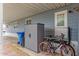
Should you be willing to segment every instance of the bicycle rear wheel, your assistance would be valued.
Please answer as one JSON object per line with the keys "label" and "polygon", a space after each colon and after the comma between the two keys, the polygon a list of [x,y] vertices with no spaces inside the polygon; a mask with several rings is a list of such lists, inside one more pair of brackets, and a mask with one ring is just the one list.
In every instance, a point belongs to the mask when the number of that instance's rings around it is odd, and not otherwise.
{"label": "bicycle rear wheel", "polygon": [[75,51],[73,47],[70,45],[66,44],[63,46],[61,46],[61,55],[64,56],[75,56]]}

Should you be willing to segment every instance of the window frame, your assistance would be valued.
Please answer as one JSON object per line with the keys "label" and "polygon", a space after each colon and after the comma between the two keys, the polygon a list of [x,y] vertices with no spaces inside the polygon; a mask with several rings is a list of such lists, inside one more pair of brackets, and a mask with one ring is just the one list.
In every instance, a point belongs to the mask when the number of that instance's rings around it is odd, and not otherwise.
{"label": "window frame", "polygon": [[[68,26],[67,23],[67,10],[63,10],[65,11],[56,12],[55,15],[55,27],[67,27]],[[57,26],[57,15],[59,15],[60,14],[64,14],[64,26]]]}

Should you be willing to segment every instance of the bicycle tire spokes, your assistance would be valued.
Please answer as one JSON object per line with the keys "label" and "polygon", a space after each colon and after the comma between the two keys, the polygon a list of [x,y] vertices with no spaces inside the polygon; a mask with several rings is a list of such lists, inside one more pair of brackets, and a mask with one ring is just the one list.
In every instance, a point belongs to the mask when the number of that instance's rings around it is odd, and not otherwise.
{"label": "bicycle tire spokes", "polygon": [[[49,38],[47,37],[47,41],[44,41],[40,43],[40,49],[41,51],[46,51],[50,53],[53,55],[53,54],[58,53],[56,52],[57,49],[60,49],[58,50],[61,56],[62,55],[62,56],[75,56],[75,51],[74,48],[71,45],[67,44],[67,42],[64,41],[64,35],[63,34],[61,34],[62,36],[61,36],[62,37],[61,40],[59,41],[59,45],[58,46],[56,46],[53,44],[54,43],[54,41],[57,42],[57,41],[54,40],[54,38]],[[48,40],[48,39],[50,39]],[[53,41],[53,42],[52,42]]]}
{"label": "bicycle tire spokes", "polygon": [[74,56],[75,55],[74,51],[72,47],[68,45],[64,45],[66,46],[62,46],[61,49],[61,55],[66,56]]}

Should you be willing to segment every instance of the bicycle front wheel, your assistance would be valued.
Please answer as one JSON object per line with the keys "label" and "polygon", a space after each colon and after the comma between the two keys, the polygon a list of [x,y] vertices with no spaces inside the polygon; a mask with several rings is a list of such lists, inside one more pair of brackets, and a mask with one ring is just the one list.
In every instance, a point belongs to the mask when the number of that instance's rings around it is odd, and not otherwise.
{"label": "bicycle front wheel", "polygon": [[75,56],[75,52],[74,48],[70,45],[66,44],[67,45],[61,46],[61,55],[64,56]]}
{"label": "bicycle front wheel", "polygon": [[43,51],[41,52],[46,52],[48,49],[48,42],[41,42],[39,48],[40,48],[40,52]]}

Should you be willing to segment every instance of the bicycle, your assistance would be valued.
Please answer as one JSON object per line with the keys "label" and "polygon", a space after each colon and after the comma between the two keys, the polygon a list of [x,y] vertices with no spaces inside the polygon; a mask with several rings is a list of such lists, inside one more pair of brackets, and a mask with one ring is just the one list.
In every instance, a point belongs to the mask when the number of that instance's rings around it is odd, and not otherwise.
{"label": "bicycle", "polygon": [[[60,36],[59,35],[60,39],[59,42],[56,37],[54,38],[47,37],[43,39],[47,39],[40,43],[39,49],[40,47],[40,53],[41,51],[44,52],[51,53],[53,55],[57,53],[58,53],[62,56],[75,56],[75,51],[73,47],[69,44],[68,43],[67,41],[64,41],[64,34],[62,32]],[[53,42],[54,43],[58,43],[58,46],[54,46]],[[58,51],[60,52],[57,52]]]}

